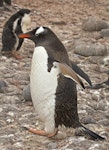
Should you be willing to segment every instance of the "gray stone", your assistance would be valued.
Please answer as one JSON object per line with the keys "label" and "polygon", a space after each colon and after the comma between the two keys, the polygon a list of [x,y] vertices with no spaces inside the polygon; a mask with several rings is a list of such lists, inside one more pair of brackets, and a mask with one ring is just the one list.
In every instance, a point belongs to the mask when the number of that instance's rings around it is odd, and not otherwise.
{"label": "gray stone", "polygon": [[109,37],[109,29],[102,29],[100,33],[101,35],[101,37]]}
{"label": "gray stone", "polygon": [[104,66],[108,66],[109,64],[109,56],[105,57],[103,60]]}
{"label": "gray stone", "polygon": [[26,102],[27,101],[32,101],[30,90],[30,85],[27,85],[23,90],[23,96]]}
{"label": "gray stone", "polygon": [[109,12],[109,6],[107,6],[106,9],[107,12]]}
{"label": "gray stone", "polygon": [[80,44],[76,44],[74,49],[74,53],[84,56],[102,56],[107,54],[107,49],[105,45],[99,43],[91,44],[82,43]]}
{"label": "gray stone", "polygon": [[5,90],[7,86],[7,83],[5,81],[1,80],[0,83],[0,93],[4,93]]}
{"label": "gray stone", "polygon": [[92,16],[90,17],[86,20],[83,22],[82,27],[83,30],[86,31],[92,32],[93,31],[100,31],[100,30],[109,28],[109,27],[108,23],[103,20],[99,19],[95,17]]}
{"label": "gray stone", "polygon": [[89,117],[85,118],[87,117],[81,119],[81,122],[84,124],[92,124],[90,123],[94,124],[96,122],[91,116]]}
{"label": "gray stone", "polygon": [[57,147],[57,143],[54,143],[52,142],[48,144],[48,149],[52,150],[50,149],[56,149]]}

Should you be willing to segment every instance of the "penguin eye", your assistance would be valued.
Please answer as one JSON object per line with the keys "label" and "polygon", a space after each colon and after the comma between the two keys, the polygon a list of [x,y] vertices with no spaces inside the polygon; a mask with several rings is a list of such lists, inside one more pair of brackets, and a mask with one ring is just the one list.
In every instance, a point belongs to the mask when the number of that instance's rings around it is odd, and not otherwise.
{"label": "penguin eye", "polygon": [[57,68],[57,66],[54,61],[53,66],[55,68]]}
{"label": "penguin eye", "polygon": [[35,34],[35,36],[38,36],[40,34]]}
{"label": "penguin eye", "polygon": [[56,64],[55,66],[54,64],[54,68],[57,68]]}

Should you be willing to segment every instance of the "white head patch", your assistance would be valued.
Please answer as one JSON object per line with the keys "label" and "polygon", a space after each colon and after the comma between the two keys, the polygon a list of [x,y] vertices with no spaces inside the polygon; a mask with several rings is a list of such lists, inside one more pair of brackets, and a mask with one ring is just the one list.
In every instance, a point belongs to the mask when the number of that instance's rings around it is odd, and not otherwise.
{"label": "white head patch", "polygon": [[35,34],[37,35],[44,32],[44,28],[42,26],[38,28]]}

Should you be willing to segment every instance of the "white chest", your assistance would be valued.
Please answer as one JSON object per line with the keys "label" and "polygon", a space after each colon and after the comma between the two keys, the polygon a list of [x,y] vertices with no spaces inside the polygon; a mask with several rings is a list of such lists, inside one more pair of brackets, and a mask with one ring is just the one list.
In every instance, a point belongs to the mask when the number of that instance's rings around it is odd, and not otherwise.
{"label": "white chest", "polygon": [[29,25],[30,27],[31,22],[31,18],[29,14],[25,14],[23,18],[22,17],[21,25],[23,33],[27,32]]}
{"label": "white chest", "polygon": [[55,95],[57,87],[58,82],[57,79],[58,73],[59,75],[58,70],[52,67],[51,71],[49,73],[48,70],[48,66],[47,68],[48,60],[48,55],[45,49],[43,49],[45,48],[40,46],[35,48],[32,60],[31,72],[30,81],[31,94],[34,106],[40,118],[44,121],[49,116],[54,117],[55,103]]}

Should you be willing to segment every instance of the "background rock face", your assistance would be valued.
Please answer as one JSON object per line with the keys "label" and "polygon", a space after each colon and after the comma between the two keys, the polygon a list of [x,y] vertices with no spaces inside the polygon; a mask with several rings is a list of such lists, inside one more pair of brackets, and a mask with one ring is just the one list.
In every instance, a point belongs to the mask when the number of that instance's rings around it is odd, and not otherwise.
{"label": "background rock face", "polygon": [[107,22],[103,20],[99,19],[98,19],[95,17],[92,16],[90,17],[85,21],[83,22],[82,27],[84,31],[90,31],[88,32],[96,31],[100,31],[100,30],[109,28],[109,26]]}
{"label": "background rock face", "polygon": [[102,29],[100,33],[101,35],[101,37],[109,37],[109,29]]}
{"label": "background rock face", "polygon": [[107,49],[105,45],[98,43],[91,44],[93,43],[89,44],[84,43],[82,44],[77,44],[74,49],[74,53],[84,56],[103,56],[107,54]]}
{"label": "background rock face", "polygon": [[[82,91],[78,86],[78,110],[81,123],[85,124],[85,126],[89,128],[103,136],[105,136],[107,140],[103,142],[97,141],[91,141],[84,137],[78,137],[74,135],[75,130],[71,129],[59,128],[59,135],[57,138],[62,140],[50,139],[35,135],[26,131],[22,126],[26,124],[38,129],[43,128],[43,124],[40,120],[32,105],[32,103],[27,100],[31,99],[28,85],[30,81],[29,79],[31,64],[31,62],[34,45],[32,42],[26,39],[20,51],[20,52],[23,57],[23,59],[19,61],[11,57],[5,56],[0,55],[0,86],[1,90],[0,95],[0,150],[52,150],[50,149],[63,150],[71,149],[76,150],[102,150],[109,149],[109,86],[108,82],[104,82],[108,79],[109,73],[108,74],[109,68],[108,58],[109,54],[109,37],[105,35],[103,29],[108,27],[109,13],[108,9],[109,4],[108,0],[57,0],[53,1],[49,0],[12,0],[12,5],[7,8],[1,7],[0,10],[0,36],[2,35],[3,26],[10,16],[14,13],[21,8],[27,8],[31,9],[32,13],[32,23],[30,28],[34,28],[37,26],[49,26],[56,34],[61,40],[64,44],[67,49],[70,59],[77,63],[80,68],[84,70],[90,77],[95,88],[91,89],[89,87]],[[97,31],[89,32],[84,31],[82,24],[85,20],[90,19],[90,15],[95,17],[95,23],[97,22],[96,19],[102,20],[104,25],[101,28],[101,22],[98,26]],[[80,48],[80,53],[74,53],[75,49],[75,46]],[[0,38],[0,50],[2,45]],[[96,55],[92,55],[91,53],[95,53],[96,51]],[[97,88],[96,84],[101,84]],[[106,33],[109,31],[105,31]],[[88,47],[90,47],[90,51]]]}

